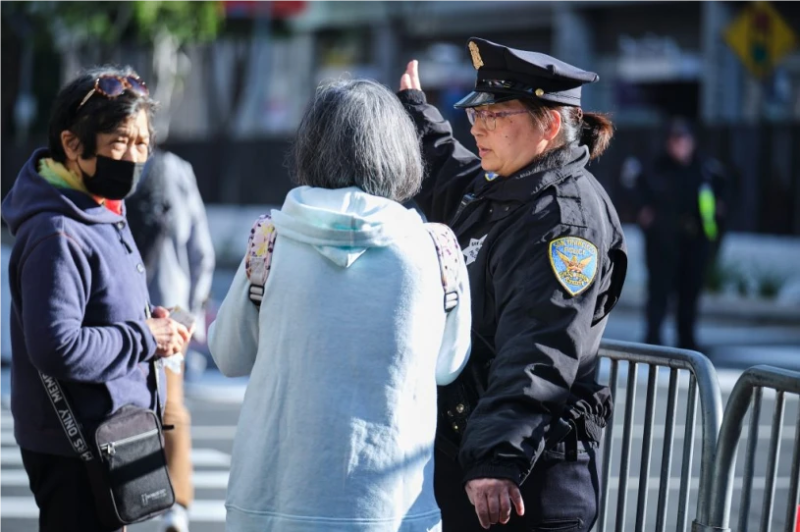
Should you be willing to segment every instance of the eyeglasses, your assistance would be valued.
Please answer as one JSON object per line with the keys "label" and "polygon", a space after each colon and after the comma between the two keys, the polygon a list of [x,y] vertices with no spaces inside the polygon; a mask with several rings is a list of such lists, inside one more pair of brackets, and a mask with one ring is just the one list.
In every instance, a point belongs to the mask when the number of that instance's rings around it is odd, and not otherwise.
{"label": "eyeglasses", "polygon": [[146,85],[140,78],[131,75],[125,77],[114,75],[104,75],[97,78],[93,87],[83,99],[78,107],[79,110],[95,93],[99,93],[109,99],[113,99],[118,97],[128,90],[138,96],[149,96],[149,90]]}
{"label": "eyeglasses", "polygon": [[475,125],[476,117],[480,118],[484,125],[489,130],[494,130],[496,127],[496,121],[498,117],[503,117],[520,114],[528,113],[528,110],[504,111],[495,112],[473,108],[467,108],[466,113],[469,120],[470,124]]}

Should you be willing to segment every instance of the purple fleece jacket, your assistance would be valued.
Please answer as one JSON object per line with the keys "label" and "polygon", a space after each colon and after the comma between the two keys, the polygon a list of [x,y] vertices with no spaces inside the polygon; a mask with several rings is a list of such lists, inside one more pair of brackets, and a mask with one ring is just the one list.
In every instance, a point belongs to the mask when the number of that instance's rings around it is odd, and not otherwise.
{"label": "purple fleece jacket", "polygon": [[[10,258],[9,277],[12,300],[11,321],[12,362],[11,369],[11,406],[17,443],[26,450],[75,457],[45,391],[38,370],[59,380],[88,439],[94,435],[88,432],[95,423],[127,404],[153,408],[155,401],[155,383],[148,366],[156,350],[156,342],[145,321],[149,299],[142,260],[124,218],[99,205],[89,196],[79,191],[55,188],[37,173],[39,159],[49,156],[46,150],[36,150],[21,171],[2,205],[2,216],[16,237]],[[161,388],[165,382],[161,374]]]}

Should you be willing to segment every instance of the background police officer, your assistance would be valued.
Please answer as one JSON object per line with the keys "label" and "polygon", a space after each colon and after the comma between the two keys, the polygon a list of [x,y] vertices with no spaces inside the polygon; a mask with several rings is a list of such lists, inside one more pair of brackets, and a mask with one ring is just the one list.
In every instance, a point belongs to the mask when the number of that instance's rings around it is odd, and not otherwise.
{"label": "background police officer", "polygon": [[638,222],[645,234],[648,275],[647,332],[645,342],[662,345],[661,329],[671,295],[677,295],[678,346],[689,349],[697,349],[695,330],[698,300],[712,252],[719,241],[724,211],[723,193],[724,179],[721,165],[715,160],[699,155],[696,150],[695,137],[690,125],[684,119],[673,119],[668,126],[664,150],[656,159],[646,173],[638,178],[638,195],[640,203]]}
{"label": "background police officer", "polygon": [[611,410],[609,390],[594,381],[597,352],[608,314],[619,298],[627,263],[623,236],[614,206],[585,166],[606,148],[613,132],[610,120],[580,109],[581,85],[598,80],[598,76],[543,54],[513,49],[473,37],[467,44],[477,74],[476,89],[455,105],[466,110],[478,151],[477,157],[452,137],[452,129],[435,107],[426,104],[417,73],[417,61],[412,61],[401,79],[399,96],[417,125],[429,174],[416,200],[431,221],[450,223],[458,237],[468,264],[472,297],[473,347],[469,365],[456,382],[439,390],[439,426],[434,481],[445,531],[469,532],[503,522],[508,530],[528,530],[546,527],[587,532],[595,522],[600,490],[598,452],[600,433]]}

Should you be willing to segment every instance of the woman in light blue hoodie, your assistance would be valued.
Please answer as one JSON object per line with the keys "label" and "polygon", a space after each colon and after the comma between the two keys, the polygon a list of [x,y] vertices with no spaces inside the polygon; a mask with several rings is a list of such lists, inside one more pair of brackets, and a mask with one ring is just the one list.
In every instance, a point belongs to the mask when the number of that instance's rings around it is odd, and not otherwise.
{"label": "woman in light blue hoodie", "polygon": [[[300,186],[289,193],[281,210],[272,210],[272,225],[278,234],[260,308],[249,300],[250,285],[244,260],[209,332],[209,347],[220,370],[228,376],[251,376],[235,438],[227,501],[227,530],[240,532],[331,530],[425,532],[440,529],[440,513],[433,494],[433,448],[436,424],[436,386],[451,383],[464,367],[469,353],[470,302],[465,264],[451,232],[440,226],[454,247],[436,246],[419,214],[400,205],[418,191],[424,174],[414,125],[394,94],[375,82],[359,80],[326,84],[318,89],[300,125],[293,153],[293,176]],[[452,258],[451,272],[459,303],[452,309],[446,303],[438,251]]]}

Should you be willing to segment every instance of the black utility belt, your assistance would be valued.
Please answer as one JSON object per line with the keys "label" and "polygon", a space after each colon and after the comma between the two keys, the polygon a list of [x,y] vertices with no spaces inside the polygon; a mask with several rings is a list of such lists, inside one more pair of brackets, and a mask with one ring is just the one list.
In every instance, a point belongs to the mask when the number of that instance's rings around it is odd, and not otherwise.
{"label": "black utility belt", "polygon": [[[605,421],[588,414],[582,414],[575,418],[559,418],[549,426],[545,434],[545,450],[552,450],[563,441],[565,450],[565,456],[567,460],[577,460],[580,442],[591,444],[599,444],[602,436],[602,431],[605,426]],[[457,460],[461,443],[468,421],[469,416],[474,408],[471,403],[462,395],[462,400],[439,410],[439,423],[435,443],[437,449],[453,460]]]}

